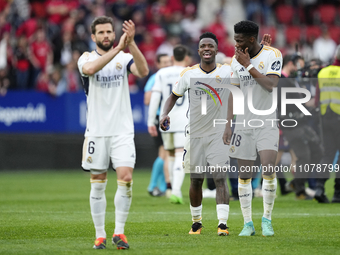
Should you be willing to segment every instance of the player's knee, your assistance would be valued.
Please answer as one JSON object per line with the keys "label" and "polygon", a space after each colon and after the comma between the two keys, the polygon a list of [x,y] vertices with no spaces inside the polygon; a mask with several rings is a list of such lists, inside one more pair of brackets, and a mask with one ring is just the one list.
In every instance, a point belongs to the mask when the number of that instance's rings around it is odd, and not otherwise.
{"label": "player's knee", "polygon": [[201,188],[203,184],[204,179],[198,178],[192,178],[191,181],[191,185],[195,188]]}
{"label": "player's knee", "polygon": [[125,174],[122,176],[121,176],[120,180],[124,181],[125,182],[131,182],[132,180],[132,174],[131,173],[127,173]]}
{"label": "player's knee", "polygon": [[107,174],[106,170],[92,170],[91,168],[91,180],[106,180],[107,176]]}

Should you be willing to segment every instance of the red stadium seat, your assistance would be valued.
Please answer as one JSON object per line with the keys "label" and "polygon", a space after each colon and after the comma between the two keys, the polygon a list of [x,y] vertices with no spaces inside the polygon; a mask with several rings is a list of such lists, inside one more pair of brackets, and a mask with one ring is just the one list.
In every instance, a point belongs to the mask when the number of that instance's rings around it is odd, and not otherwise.
{"label": "red stadium seat", "polygon": [[338,44],[340,44],[340,27],[336,26],[332,26],[328,28],[328,31],[331,38]]}
{"label": "red stadium seat", "polygon": [[286,40],[287,44],[290,44],[294,42],[302,40],[301,39],[301,32],[302,32],[300,27],[294,26],[289,26],[291,27],[287,27],[285,31]]}
{"label": "red stadium seat", "polygon": [[288,5],[281,5],[276,8],[276,16],[279,24],[280,23],[287,24],[291,24],[294,16],[294,9],[292,6]]}
{"label": "red stadium seat", "polygon": [[318,12],[320,17],[320,21],[323,23],[329,24],[333,24],[335,19],[336,14],[336,10],[335,6],[331,5],[322,5],[318,8],[317,12]]}
{"label": "red stadium seat", "polygon": [[258,39],[261,40],[263,35],[266,34],[270,34],[272,39],[272,44],[274,44],[276,40],[277,29],[274,27],[261,27],[260,32],[261,37]]}
{"label": "red stadium seat", "polygon": [[321,35],[322,32],[320,27],[318,26],[308,26],[306,30],[306,38],[307,42],[312,42]]}

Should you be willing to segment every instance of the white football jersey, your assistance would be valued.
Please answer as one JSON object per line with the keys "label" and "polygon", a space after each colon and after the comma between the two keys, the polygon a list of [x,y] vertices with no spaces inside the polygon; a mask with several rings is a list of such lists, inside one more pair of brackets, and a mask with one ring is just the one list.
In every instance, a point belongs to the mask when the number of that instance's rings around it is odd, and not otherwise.
{"label": "white football jersey", "polygon": [[[228,100],[230,91],[225,88],[219,88],[219,85],[224,84],[230,85],[230,79],[231,69],[229,65],[225,64],[226,65],[217,64],[216,68],[210,72],[205,72],[198,63],[197,65],[184,69],[178,82],[173,90],[173,93],[178,96],[183,96],[188,89],[189,101],[189,120],[188,131],[192,137],[202,137],[217,133],[223,133],[225,128],[225,124],[220,122],[222,120],[226,120],[227,116]],[[203,94],[206,98],[206,114],[202,114],[202,98]],[[216,120],[221,120],[217,123],[221,124],[216,124]],[[216,125],[214,126],[214,120]]]}
{"label": "white football jersey", "polygon": [[[161,104],[160,112],[163,113],[165,103],[168,98],[172,92],[173,89],[180,76],[181,72],[186,68],[182,66],[169,66],[171,67],[166,67],[159,70],[156,74],[155,83],[152,89],[152,92],[160,92],[162,97]],[[169,116],[171,120],[170,129],[166,131],[167,132],[184,132],[188,121],[186,114],[188,109],[188,93],[184,93],[182,97],[177,100],[174,106],[170,112],[168,116]],[[165,132],[165,131],[161,130],[160,128],[161,132]]]}
{"label": "white football jersey", "polygon": [[87,122],[85,136],[94,136],[98,137],[103,136],[111,136],[134,133],[134,127],[130,99],[128,80],[128,70],[133,61],[132,55],[128,53],[120,52],[102,69],[90,77],[82,72],[82,68],[85,63],[95,60],[101,56],[95,51],[91,52],[84,52],[78,61],[78,68],[81,74],[86,95],[87,95]]}
{"label": "white football jersey", "polygon": [[[261,86],[250,74],[244,66],[243,66],[233,57],[231,63],[232,75],[232,85],[240,85],[240,87],[244,96],[244,115],[237,115],[236,122],[241,124],[235,124],[235,129],[241,130],[246,129],[253,129],[255,125],[260,126],[262,121],[251,121],[256,119],[264,121],[262,127],[269,126],[276,126],[276,122],[271,120],[277,119],[276,111],[268,115],[258,115],[251,112],[248,106],[248,88],[252,87],[252,101],[253,107],[257,110],[267,110],[271,109],[273,101],[273,94]],[[282,54],[278,49],[267,46],[262,46],[262,47],[258,54],[250,59],[251,64],[263,75],[274,75],[281,76],[282,62]],[[250,121],[250,126],[248,125],[248,121]]]}

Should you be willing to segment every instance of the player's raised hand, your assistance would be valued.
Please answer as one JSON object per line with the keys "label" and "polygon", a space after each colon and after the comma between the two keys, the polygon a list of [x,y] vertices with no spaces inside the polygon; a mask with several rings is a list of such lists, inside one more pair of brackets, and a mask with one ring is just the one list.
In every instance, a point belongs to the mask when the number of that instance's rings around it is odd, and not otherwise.
{"label": "player's raised hand", "polygon": [[124,21],[122,31],[123,29],[123,32],[127,34],[127,37],[126,41],[127,45],[128,45],[134,41],[135,31],[135,25],[132,20],[128,20],[130,21]]}
{"label": "player's raised hand", "polygon": [[230,145],[231,138],[232,132],[231,128],[229,127],[231,126],[226,125],[225,132],[224,130],[223,138],[222,138],[225,145]]}
{"label": "player's raised hand", "polygon": [[125,32],[121,37],[117,46],[117,48],[121,49],[119,50],[124,50],[126,48],[127,44],[126,42],[127,38],[127,34]]}
{"label": "player's raised hand", "polygon": [[244,52],[239,48],[237,48],[235,52],[235,57],[238,62],[243,66],[247,68],[251,63],[250,62],[250,56],[248,52],[248,48],[245,49]]}
{"label": "player's raised hand", "polygon": [[165,131],[169,130],[170,126],[170,118],[167,114],[166,116],[163,117],[162,115],[160,122],[160,126],[163,131]]}
{"label": "player's raised hand", "polygon": [[148,126],[148,130],[149,134],[153,137],[157,137],[158,135],[156,126]]}
{"label": "player's raised hand", "polygon": [[270,46],[272,42],[272,39],[270,34],[264,34],[262,39],[261,44],[266,46]]}

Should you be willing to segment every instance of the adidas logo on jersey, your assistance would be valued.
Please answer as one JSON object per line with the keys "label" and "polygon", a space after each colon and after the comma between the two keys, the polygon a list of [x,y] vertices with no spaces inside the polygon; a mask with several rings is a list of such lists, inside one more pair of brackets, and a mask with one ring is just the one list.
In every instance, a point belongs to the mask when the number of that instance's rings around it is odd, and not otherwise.
{"label": "adidas logo on jersey", "polygon": [[244,67],[243,67],[238,71],[240,72],[245,71]]}
{"label": "adidas logo on jersey", "polygon": [[134,152],[131,156],[133,159],[135,156]]}

